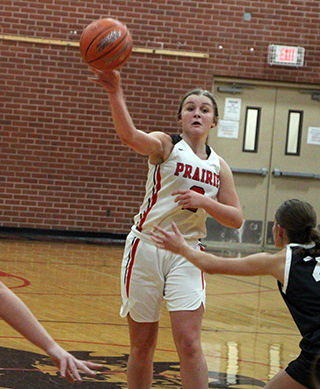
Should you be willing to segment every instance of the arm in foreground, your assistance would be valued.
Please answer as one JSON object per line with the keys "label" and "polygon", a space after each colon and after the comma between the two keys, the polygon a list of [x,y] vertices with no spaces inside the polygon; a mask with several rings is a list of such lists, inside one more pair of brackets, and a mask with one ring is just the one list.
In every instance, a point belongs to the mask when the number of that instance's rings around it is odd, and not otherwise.
{"label": "arm in foreground", "polygon": [[273,254],[263,252],[246,256],[241,258],[228,258],[222,257],[209,253],[198,251],[194,249],[187,244],[175,223],[172,223],[173,232],[168,232],[157,226],[156,225],[150,235],[158,248],[171,251],[184,257],[204,272],[210,274],[223,274],[247,276],[262,275],[271,275],[283,283],[284,276],[285,254],[285,250],[280,251],[279,253]]}
{"label": "arm in foreground", "polygon": [[47,353],[55,365],[59,370],[62,377],[67,379],[71,384],[76,380],[80,382],[83,381],[78,371],[78,369],[89,375],[94,376],[96,373],[90,369],[98,369],[102,367],[101,365],[86,361],[79,360],[73,356],[57,344],[35,317],[29,309],[20,298],[16,296],[13,292],[2,283],[0,281],[0,317],[8,323],[12,327],[32,343]]}

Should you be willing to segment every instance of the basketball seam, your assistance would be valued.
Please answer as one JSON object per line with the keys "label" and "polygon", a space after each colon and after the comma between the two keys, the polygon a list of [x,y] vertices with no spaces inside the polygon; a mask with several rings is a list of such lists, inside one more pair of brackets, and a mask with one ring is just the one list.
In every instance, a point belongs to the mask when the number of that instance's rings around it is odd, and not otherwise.
{"label": "basketball seam", "polygon": [[[113,50],[113,48],[103,52],[103,54],[99,57],[98,57],[93,60],[87,61],[89,64],[98,60],[99,60],[108,54]],[[86,52],[86,56],[87,54],[87,53],[92,44],[95,42],[102,33],[108,30],[107,28],[106,30],[104,30],[92,41],[88,47],[87,51]],[[127,29],[124,36],[118,43],[117,46],[121,44],[126,38],[128,34],[128,33]]]}

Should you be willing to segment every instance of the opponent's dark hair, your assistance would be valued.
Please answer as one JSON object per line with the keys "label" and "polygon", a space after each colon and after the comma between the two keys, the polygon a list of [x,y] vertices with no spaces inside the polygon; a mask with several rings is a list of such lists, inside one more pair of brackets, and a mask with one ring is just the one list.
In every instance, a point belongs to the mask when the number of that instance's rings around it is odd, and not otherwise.
{"label": "opponent's dark hair", "polygon": [[[317,245],[309,251],[311,255],[316,254],[320,254],[320,232],[317,228],[317,217],[314,208],[307,202],[296,199],[290,199],[281,204],[277,210],[275,216],[276,223],[277,223],[284,228],[290,243],[307,244],[313,242]],[[305,250],[303,249],[299,249],[300,252]]]}
{"label": "opponent's dark hair", "polygon": [[207,97],[212,101],[214,110],[215,123],[217,123],[219,115],[218,112],[218,107],[216,102],[213,96],[209,91],[201,89],[195,89],[186,93],[182,99],[178,110],[178,119],[181,119],[181,114],[183,106],[185,101],[189,96],[194,95],[200,96],[203,95]]}

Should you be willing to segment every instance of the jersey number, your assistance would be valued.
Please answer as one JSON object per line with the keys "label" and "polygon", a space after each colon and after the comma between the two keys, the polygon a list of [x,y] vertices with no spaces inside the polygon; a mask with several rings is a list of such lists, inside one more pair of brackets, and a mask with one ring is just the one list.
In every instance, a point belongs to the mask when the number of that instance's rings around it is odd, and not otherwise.
{"label": "jersey number", "polygon": [[[203,195],[205,194],[205,192],[203,188],[201,187],[195,186],[193,186],[189,189]],[[197,208],[187,208],[187,210],[188,210],[195,213],[197,210]]]}
{"label": "jersey number", "polygon": [[[319,282],[320,280],[320,257],[317,257],[315,258],[316,262],[317,262],[312,274],[316,282]],[[304,258],[305,263],[306,262],[312,260],[313,258],[309,256],[308,256]]]}
{"label": "jersey number", "polygon": [[313,276],[316,282],[320,281],[320,261],[319,263],[317,259],[317,263],[315,267],[313,272]]}

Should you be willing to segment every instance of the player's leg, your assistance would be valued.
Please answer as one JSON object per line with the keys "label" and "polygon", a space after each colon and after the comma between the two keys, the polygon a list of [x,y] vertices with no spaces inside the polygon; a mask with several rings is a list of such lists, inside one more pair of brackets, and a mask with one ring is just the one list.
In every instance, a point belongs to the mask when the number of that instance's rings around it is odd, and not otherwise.
{"label": "player's leg", "polygon": [[150,389],[153,376],[153,357],[156,346],[158,333],[158,322],[160,317],[163,289],[163,279],[158,271],[156,251],[155,246],[146,243],[135,237],[131,232],[128,236],[122,263],[121,280],[122,303],[120,315],[127,318],[129,328],[130,344],[130,353],[127,366],[128,389]]}
{"label": "player's leg", "polygon": [[130,340],[130,353],[127,366],[127,375],[128,389],[150,389],[152,385],[153,373],[153,358],[157,342],[158,332],[158,322],[150,323],[139,323],[135,321],[128,315],[128,320]]}
{"label": "player's leg", "polygon": [[289,375],[285,370],[281,370],[270,380],[264,388],[265,389],[308,389],[306,386],[299,384],[299,382],[295,380],[291,377]]}
{"label": "player's leg", "polygon": [[320,389],[320,353],[318,353],[313,359],[311,366],[311,380],[314,387],[314,389]]}
{"label": "player's leg", "polygon": [[[265,387],[267,389],[307,389],[311,387],[315,389],[317,387],[315,384],[317,380],[314,380],[314,370],[316,367],[316,360],[314,360],[314,354],[309,352],[304,349],[306,342],[309,348],[310,341],[305,341],[304,339],[300,342],[300,346],[303,346],[300,355],[294,360],[290,362],[286,368],[275,375]],[[312,346],[317,343],[313,342]]]}
{"label": "player's leg", "polygon": [[282,370],[276,374],[267,384],[264,388],[265,389],[308,389],[307,387],[301,384],[292,378],[285,370]]}
{"label": "player's leg", "polygon": [[208,389],[208,370],[206,361],[201,346],[201,326],[204,309],[202,304],[196,311],[176,311],[170,312],[173,336],[179,357],[180,361],[180,371],[183,389]]}

